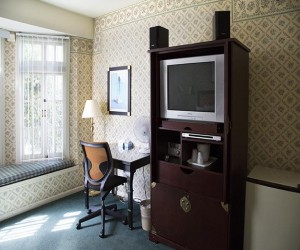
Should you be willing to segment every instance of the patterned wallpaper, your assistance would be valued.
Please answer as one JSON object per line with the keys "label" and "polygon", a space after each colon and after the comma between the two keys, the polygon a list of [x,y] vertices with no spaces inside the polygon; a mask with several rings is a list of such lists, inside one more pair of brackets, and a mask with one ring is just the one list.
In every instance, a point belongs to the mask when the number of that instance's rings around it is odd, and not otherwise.
{"label": "patterned wallpaper", "polygon": [[278,15],[268,16],[264,18],[258,18],[234,24],[232,30],[245,44],[251,48],[250,66],[249,121],[249,167],[251,168],[258,165],[300,172],[300,166],[300,89],[299,85],[300,81],[300,73],[299,69],[300,61],[300,16],[299,11]]}
{"label": "patterned wallpaper", "polygon": [[298,0],[247,0],[232,0],[233,18],[234,21],[249,20],[251,19],[274,15],[291,12],[299,10],[300,4]]}
{"label": "patterned wallpaper", "polygon": [[[131,130],[135,120],[142,115],[149,115],[150,93],[149,56],[147,52],[149,48],[149,27],[160,25],[169,29],[169,40],[170,46],[193,43],[212,40],[212,21],[215,10],[231,10],[231,36],[238,39],[251,49],[250,58],[249,133],[248,168],[250,170],[257,165],[300,172],[300,71],[300,2],[296,0],[285,1],[233,0],[214,1],[204,0],[180,0],[176,1],[166,0],[149,0],[109,14],[96,19],[95,28],[93,72],[93,96],[101,102],[104,118],[98,129],[105,131],[105,138],[110,141],[117,141],[124,138],[131,138],[134,143],[138,143]],[[132,65],[132,117],[127,117],[108,115],[106,111],[107,79],[106,72],[110,66]],[[95,138],[99,138],[96,133]]]}
{"label": "patterned wallpaper", "polygon": [[90,120],[81,118],[85,103],[85,101],[92,98],[92,60],[93,44],[92,40],[72,37],[70,41],[71,43],[70,49],[71,53],[70,64],[70,93],[69,97],[70,103],[70,117],[69,115],[70,123],[70,155],[72,159],[77,159],[77,163],[81,164],[82,160],[82,156],[81,151],[79,144],[79,140],[92,141],[92,135],[90,129]]}
{"label": "patterned wallpaper", "polygon": [[[70,86],[70,152],[73,159],[81,163],[81,153],[78,140],[91,140],[90,120],[81,118],[85,100],[92,98],[98,100],[102,110],[103,116],[95,119],[95,130],[94,141],[106,140],[110,142],[116,142],[130,138],[136,146],[140,144],[135,137],[132,129],[137,118],[143,115],[149,116],[150,108],[150,58],[147,52],[149,48],[149,27],[160,25],[169,29],[169,42],[171,46],[212,40],[212,22],[214,11],[219,10],[231,10],[231,36],[238,39],[251,49],[250,58],[249,130],[248,170],[257,165],[300,172],[300,58],[300,2],[296,0],[279,1],[275,0],[148,0],[127,8],[100,17],[95,20],[95,41],[71,37]],[[128,116],[108,115],[107,108],[107,72],[110,67],[132,65],[131,101],[132,115]],[[15,62],[15,43],[5,42],[5,125],[6,163],[15,162],[15,90],[14,86]],[[146,191],[148,196],[150,170],[148,165],[144,170],[138,170],[135,176],[134,186],[136,198],[143,198]]]}
{"label": "patterned wallpaper", "polygon": [[16,131],[15,119],[16,121],[15,112],[15,57],[16,59],[15,50],[15,43],[5,41],[4,48],[4,62],[5,66],[4,71],[5,69],[4,84],[5,106],[5,163],[7,164],[16,162],[16,134],[15,129]]}

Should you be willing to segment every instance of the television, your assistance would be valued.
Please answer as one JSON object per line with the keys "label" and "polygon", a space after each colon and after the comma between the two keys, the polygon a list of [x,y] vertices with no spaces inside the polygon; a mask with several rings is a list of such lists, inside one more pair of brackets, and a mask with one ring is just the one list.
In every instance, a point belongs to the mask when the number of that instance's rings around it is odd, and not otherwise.
{"label": "television", "polygon": [[224,123],[224,54],[216,54],[218,55],[201,56],[182,58],[161,60],[160,65],[160,83],[161,99],[160,110],[162,118],[170,119],[189,120]]}

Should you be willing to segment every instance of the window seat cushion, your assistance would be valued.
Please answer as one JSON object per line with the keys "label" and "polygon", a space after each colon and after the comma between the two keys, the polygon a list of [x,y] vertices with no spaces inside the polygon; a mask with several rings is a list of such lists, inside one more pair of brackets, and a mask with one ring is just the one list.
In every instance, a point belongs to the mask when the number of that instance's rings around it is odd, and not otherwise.
{"label": "window seat cushion", "polygon": [[56,159],[54,160],[50,160],[30,162],[26,162],[18,164],[13,164],[4,166],[0,166],[0,187],[14,183],[24,180],[42,175],[56,171],[74,166],[74,162],[71,160],[66,160]]}

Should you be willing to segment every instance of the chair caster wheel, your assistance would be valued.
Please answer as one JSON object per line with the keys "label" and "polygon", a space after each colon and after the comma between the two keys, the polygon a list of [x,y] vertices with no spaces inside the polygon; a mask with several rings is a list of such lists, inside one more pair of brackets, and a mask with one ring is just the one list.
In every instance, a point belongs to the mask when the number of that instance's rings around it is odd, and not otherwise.
{"label": "chair caster wheel", "polygon": [[127,218],[121,222],[124,224],[125,225],[129,224],[128,223]]}
{"label": "chair caster wheel", "polygon": [[105,238],[105,235],[101,233],[99,235],[100,238]]}
{"label": "chair caster wheel", "polygon": [[87,214],[91,214],[92,212],[92,210],[90,209],[88,209]]}
{"label": "chair caster wheel", "polygon": [[78,223],[76,226],[77,231],[78,230],[81,229],[81,223]]}

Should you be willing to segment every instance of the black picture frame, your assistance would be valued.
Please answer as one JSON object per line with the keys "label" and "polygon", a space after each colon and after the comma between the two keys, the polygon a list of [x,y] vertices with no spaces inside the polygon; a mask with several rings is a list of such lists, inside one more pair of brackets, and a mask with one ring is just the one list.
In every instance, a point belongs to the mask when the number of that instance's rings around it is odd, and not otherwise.
{"label": "black picture frame", "polygon": [[122,115],[131,116],[131,66],[120,66],[118,67],[110,67],[108,73],[108,94],[107,98],[108,110],[109,114],[116,115]]}

